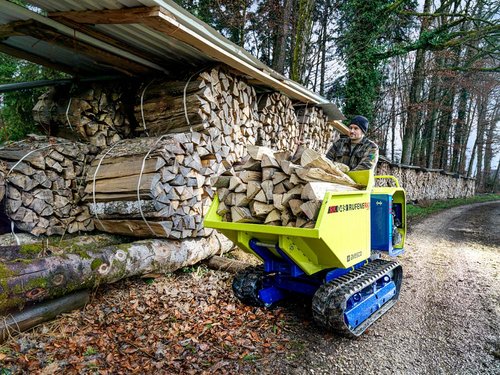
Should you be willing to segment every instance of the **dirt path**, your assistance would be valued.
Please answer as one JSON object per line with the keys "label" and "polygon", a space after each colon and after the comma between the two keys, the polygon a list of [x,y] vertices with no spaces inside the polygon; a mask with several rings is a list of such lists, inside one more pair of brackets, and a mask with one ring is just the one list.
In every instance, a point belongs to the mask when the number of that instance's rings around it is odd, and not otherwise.
{"label": "dirt path", "polygon": [[387,374],[500,374],[500,202],[451,209],[427,219],[415,226],[407,239],[407,252],[400,260],[404,268],[404,282],[400,300],[393,309],[360,338],[355,340],[326,336],[317,331],[301,333],[304,350],[301,360],[291,362],[279,372],[294,374],[370,373]]}
{"label": "dirt path", "polygon": [[232,275],[196,267],[145,282],[140,279],[128,280],[99,288],[86,308],[17,336],[0,346],[0,374],[203,374],[476,374],[500,374],[500,201],[452,209],[429,218],[416,225],[407,239],[407,252],[400,260],[404,268],[404,278],[400,301],[359,339],[351,340],[321,331],[312,323],[309,303],[298,301],[271,311],[245,306],[235,299],[230,288]]}

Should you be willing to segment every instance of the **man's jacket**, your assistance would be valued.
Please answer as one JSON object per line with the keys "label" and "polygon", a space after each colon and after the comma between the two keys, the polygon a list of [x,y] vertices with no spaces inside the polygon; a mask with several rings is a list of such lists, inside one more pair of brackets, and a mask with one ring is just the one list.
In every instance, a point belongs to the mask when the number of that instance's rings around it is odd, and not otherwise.
{"label": "man's jacket", "polygon": [[351,141],[349,137],[342,137],[334,143],[326,155],[326,157],[335,162],[340,162],[349,166],[351,170],[360,170],[375,169],[378,160],[379,154],[378,146],[365,136],[358,144],[351,144]]}

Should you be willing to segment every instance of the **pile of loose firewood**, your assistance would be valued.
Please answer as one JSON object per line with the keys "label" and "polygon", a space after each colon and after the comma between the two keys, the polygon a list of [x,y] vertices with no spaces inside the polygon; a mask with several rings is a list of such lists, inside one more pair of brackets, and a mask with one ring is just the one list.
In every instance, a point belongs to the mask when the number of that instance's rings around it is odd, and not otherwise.
{"label": "pile of loose firewood", "polygon": [[214,186],[218,188],[217,192],[220,203],[217,212],[225,221],[259,223],[274,225],[308,228],[314,227],[325,192],[352,191],[361,188],[346,174],[348,167],[340,163],[334,163],[311,149],[304,149],[300,157],[293,155],[299,160],[292,160],[291,152],[276,152],[266,147],[248,146],[248,154],[240,164],[236,164],[230,169],[217,178]]}
{"label": "pile of loose firewood", "polygon": [[93,222],[87,208],[79,205],[83,192],[83,178],[87,164],[93,157],[96,151],[87,145],[58,138],[51,138],[39,136],[31,136],[28,140],[4,145],[0,150],[0,158],[6,167],[5,182],[5,212],[9,219],[14,222],[17,228],[35,235],[46,235],[72,233],[79,231],[89,231],[94,229]]}
{"label": "pile of loose firewood", "polygon": [[158,137],[123,140],[96,157],[87,175],[86,195],[85,200],[95,218],[95,225],[99,229],[107,232],[142,237],[161,237],[178,239],[182,238],[203,236],[207,234],[202,224],[203,217],[212,201],[213,193],[208,176],[219,175],[225,170],[224,163],[218,163],[213,157],[213,148],[209,135],[193,132]]}
{"label": "pile of loose firewood", "polygon": [[282,94],[276,92],[274,93],[261,95],[258,100],[259,121],[262,125],[258,130],[257,145],[264,146],[277,150],[290,150],[296,145],[299,135],[299,128],[294,108],[290,99]]}
{"label": "pile of loose firewood", "polygon": [[328,123],[328,119],[326,115],[324,115],[322,109],[314,106],[301,105],[294,108],[297,114],[297,120],[299,124],[299,133],[300,140],[306,143],[308,147],[322,153],[326,153],[338,136],[338,132]]}
{"label": "pile of loose firewood", "polygon": [[174,82],[162,80],[155,80],[148,83],[140,91],[135,108],[135,115],[138,125],[136,132],[142,135],[153,136],[175,133],[197,131],[209,133],[217,149],[216,153],[223,159],[231,163],[239,159],[244,155],[246,144],[255,144],[258,126],[256,94],[254,88],[246,84],[242,79],[219,67],[215,67],[208,71],[201,73],[191,81]]}
{"label": "pile of loose firewood", "polygon": [[62,87],[54,88],[41,96],[33,109],[33,117],[36,123],[49,134],[71,139],[86,141],[93,145],[101,148],[112,145],[121,139],[129,137],[132,129],[125,112],[127,103],[124,98],[126,90],[115,84],[105,85],[94,84],[87,86],[82,86],[77,90],[71,91],[69,87]]}

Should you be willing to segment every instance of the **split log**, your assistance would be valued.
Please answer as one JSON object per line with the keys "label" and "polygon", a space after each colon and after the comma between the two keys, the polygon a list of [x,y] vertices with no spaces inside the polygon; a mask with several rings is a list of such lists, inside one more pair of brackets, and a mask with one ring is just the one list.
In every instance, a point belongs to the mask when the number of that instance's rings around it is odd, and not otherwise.
{"label": "split log", "polygon": [[275,92],[276,93],[264,94],[258,99],[259,119],[261,126],[258,131],[257,145],[269,147],[275,150],[292,150],[297,143],[299,136],[299,128],[294,107],[290,99],[283,94]]}
{"label": "split log", "polygon": [[[87,175],[86,195],[84,199],[88,204],[90,213],[94,215],[96,228],[103,231],[137,237],[160,237],[176,239],[208,235],[211,231],[205,231],[202,224],[202,219],[210,204],[213,194],[209,179],[214,173],[214,169],[206,167],[200,157],[191,151],[204,142],[204,137],[198,133],[169,135],[161,138],[139,138],[125,141],[99,154],[89,169],[94,172]],[[216,169],[218,173],[224,170],[221,163]],[[119,174],[116,170],[124,172]]]}
{"label": "split log", "polygon": [[128,244],[112,245],[98,249],[92,248],[82,252],[65,252],[64,255],[38,258],[23,262],[12,261],[3,263],[0,278],[2,289],[0,296],[0,314],[21,308],[25,305],[36,303],[49,299],[59,297],[73,291],[90,288],[106,283],[112,283],[127,277],[138,276],[145,274],[171,272],[182,267],[192,265],[213,255],[229,251],[234,245],[222,235],[215,233],[208,238],[188,239],[182,241],[162,240],[146,240],[134,242]]}
{"label": "split log", "polygon": [[310,168],[315,167],[322,169],[327,172],[331,174],[336,174],[345,173],[349,172],[349,167],[344,164],[332,161],[328,159],[323,155],[314,150],[308,148],[304,150],[301,156],[301,166]]}
{"label": "split log", "polygon": [[334,142],[339,138],[339,134],[328,120],[327,116],[323,113],[322,109],[314,106],[302,104],[297,104],[295,108],[299,130],[299,137],[310,149],[315,150],[321,154],[325,154]]}
{"label": "split log", "polygon": [[352,191],[359,190],[355,188],[334,183],[319,181],[314,181],[306,184],[302,190],[301,197],[302,200],[308,200],[319,201],[323,199],[326,192]]}
{"label": "split log", "polygon": [[[190,81],[179,81],[171,82],[163,80],[157,80],[144,84],[141,90],[134,109],[137,125],[136,132],[142,135],[155,136],[174,133],[193,132],[193,131],[210,135],[213,149],[205,152],[217,155],[219,163],[222,159],[227,160],[230,164],[244,156],[246,144],[255,144],[257,135],[256,131],[259,125],[257,110],[257,101],[255,89],[247,84],[244,79],[222,67],[215,67],[207,71],[201,73]],[[198,153],[203,149],[196,149]]]}

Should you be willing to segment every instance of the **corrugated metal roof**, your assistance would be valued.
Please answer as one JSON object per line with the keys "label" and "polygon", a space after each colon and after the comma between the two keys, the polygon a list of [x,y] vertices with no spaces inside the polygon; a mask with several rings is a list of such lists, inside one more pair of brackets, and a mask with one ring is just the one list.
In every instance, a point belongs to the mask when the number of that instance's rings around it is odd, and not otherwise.
{"label": "corrugated metal roof", "polygon": [[[19,55],[26,54],[58,64],[82,76],[99,75],[119,70],[135,74],[146,72],[152,73],[160,71],[172,74],[181,67],[186,70],[204,66],[213,61],[221,61],[251,77],[261,84],[284,92],[292,98],[311,103],[328,105],[330,115],[337,118],[340,113],[329,101],[295,82],[285,78],[272,70],[250,54],[229,41],[208,25],[202,22],[171,0],[34,0],[28,1],[50,17],[43,16],[4,0],[0,0],[0,27],[13,22],[32,19],[50,35],[53,30],[62,35],[62,39],[42,37],[37,39],[37,35],[21,36],[15,34],[5,39],[6,35],[0,33],[0,51],[14,54],[19,49]],[[104,11],[121,9],[125,12],[130,12],[127,8],[153,7],[160,10],[155,16],[152,23],[145,18],[130,19],[127,23],[106,23],[107,20],[93,24],[82,24],[79,19],[61,18],[49,13],[77,11]],[[94,54],[94,50],[103,51],[109,55]],[[74,46],[68,44],[68,40],[74,42]]]}

